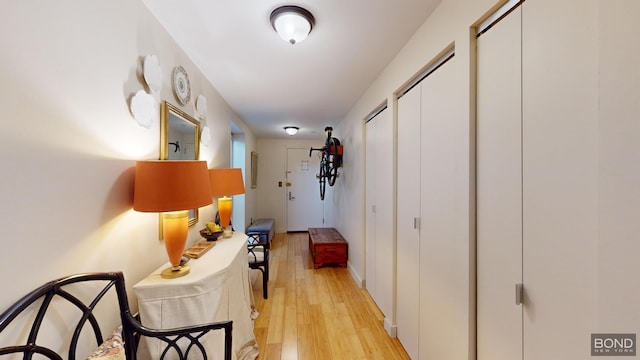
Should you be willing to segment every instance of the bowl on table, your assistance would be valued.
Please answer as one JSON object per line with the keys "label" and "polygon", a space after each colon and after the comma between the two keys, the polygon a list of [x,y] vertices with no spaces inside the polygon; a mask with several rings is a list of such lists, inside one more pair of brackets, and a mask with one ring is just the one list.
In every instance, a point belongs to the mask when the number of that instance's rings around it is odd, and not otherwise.
{"label": "bowl on table", "polygon": [[208,229],[204,229],[200,230],[200,235],[208,241],[215,241],[223,234],[223,230],[217,231],[212,231]]}

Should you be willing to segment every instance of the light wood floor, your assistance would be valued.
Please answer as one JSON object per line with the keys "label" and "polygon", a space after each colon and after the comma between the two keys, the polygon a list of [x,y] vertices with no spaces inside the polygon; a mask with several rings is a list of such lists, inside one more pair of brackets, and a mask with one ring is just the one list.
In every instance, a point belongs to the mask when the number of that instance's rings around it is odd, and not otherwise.
{"label": "light wood floor", "polygon": [[383,329],[382,315],[365,290],[359,289],[346,268],[328,267],[313,270],[308,247],[308,236],[305,232],[293,234],[277,234],[272,242],[270,263],[269,298],[265,301],[262,296],[262,280],[260,272],[256,270],[250,271],[256,307],[260,315],[255,321],[254,330],[260,351],[259,360],[293,359],[305,360],[336,359],[410,359],[397,339],[389,337]]}

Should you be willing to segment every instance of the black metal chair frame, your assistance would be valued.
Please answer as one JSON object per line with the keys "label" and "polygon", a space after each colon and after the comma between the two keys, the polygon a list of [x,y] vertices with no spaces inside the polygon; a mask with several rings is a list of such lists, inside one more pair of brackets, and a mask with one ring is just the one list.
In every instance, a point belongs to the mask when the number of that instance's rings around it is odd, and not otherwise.
{"label": "black metal chair frame", "polygon": [[[263,241],[262,238],[266,238],[258,234],[253,234],[248,236],[247,245],[248,249],[249,267],[252,269],[256,269],[262,271],[263,285],[263,298],[267,300],[268,296],[269,263],[269,245],[268,241]],[[261,252],[264,254],[261,260],[258,254],[256,254]]]}
{"label": "black metal chair frame", "polygon": [[[192,352],[201,353],[203,358],[207,360],[207,354],[201,340],[204,335],[215,330],[224,330],[225,336],[224,360],[231,360],[232,342],[232,321],[225,321],[193,326],[161,330],[144,327],[130,311],[126,291],[124,277],[121,272],[107,272],[103,273],[88,273],[69,276],[49,282],[30,292],[11,306],[0,315],[0,335],[20,314],[33,312],[34,316],[30,316],[31,328],[25,344],[0,347],[0,355],[11,354],[23,354],[23,359],[30,359],[37,353],[49,359],[63,360],[55,350],[43,345],[38,336],[48,309],[54,299],[62,298],[81,311],[68,347],[68,359],[76,359],[77,346],[82,331],[88,327],[93,330],[98,347],[104,341],[101,328],[93,311],[102,299],[115,288],[119,306],[126,359],[135,360],[140,337],[151,337],[163,341],[166,345],[160,359],[164,359],[167,354],[177,354],[179,359],[187,359]],[[69,285],[83,282],[103,282],[92,300],[83,301],[67,290]]]}

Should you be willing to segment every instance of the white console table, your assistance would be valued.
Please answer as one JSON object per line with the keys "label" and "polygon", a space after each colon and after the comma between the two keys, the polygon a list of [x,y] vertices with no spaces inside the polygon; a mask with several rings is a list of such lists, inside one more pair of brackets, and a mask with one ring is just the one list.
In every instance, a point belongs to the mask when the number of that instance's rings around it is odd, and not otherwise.
{"label": "white console table", "polygon": [[[188,264],[191,269],[190,273],[183,277],[172,279],[163,279],[160,273],[168,264],[159,268],[133,287],[138,299],[140,317],[143,325],[155,328],[171,328],[233,319],[232,346],[233,359],[244,360],[254,359],[258,354],[251,316],[251,305],[252,293],[248,276],[247,235],[236,231],[231,238],[217,240],[216,245],[200,258],[190,260]],[[224,352],[223,331],[217,331],[206,335],[204,342],[209,359],[222,359]],[[139,359],[159,359],[160,345],[142,337],[138,352]]]}

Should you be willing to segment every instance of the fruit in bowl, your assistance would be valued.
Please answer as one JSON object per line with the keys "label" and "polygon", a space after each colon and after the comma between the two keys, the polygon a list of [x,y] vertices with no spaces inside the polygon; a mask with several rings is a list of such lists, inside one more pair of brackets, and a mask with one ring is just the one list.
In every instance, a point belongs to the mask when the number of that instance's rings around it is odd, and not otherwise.
{"label": "fruit in bowl", "polygon": [[208,229],[203,229],[201,230],[200,231],[200,235],[208,241],[214,241],[223,234],[223,230],[213,232]]}
{"label": "fruit in bowl", "polygon": [[210,230],[208,231],[214,232],[223,231],[224,229],[218,224],[212,221],[209,221],[206,225],[206,229],[204,230]]}
{"label": "fruit in bowl", "polygon": [[200,235],[209,241],[213,241],[217,240],[217,238],[223,234],[223,228],[219,225],[211,221],[206,224],[206,226],[204,229],[200,230]]}

